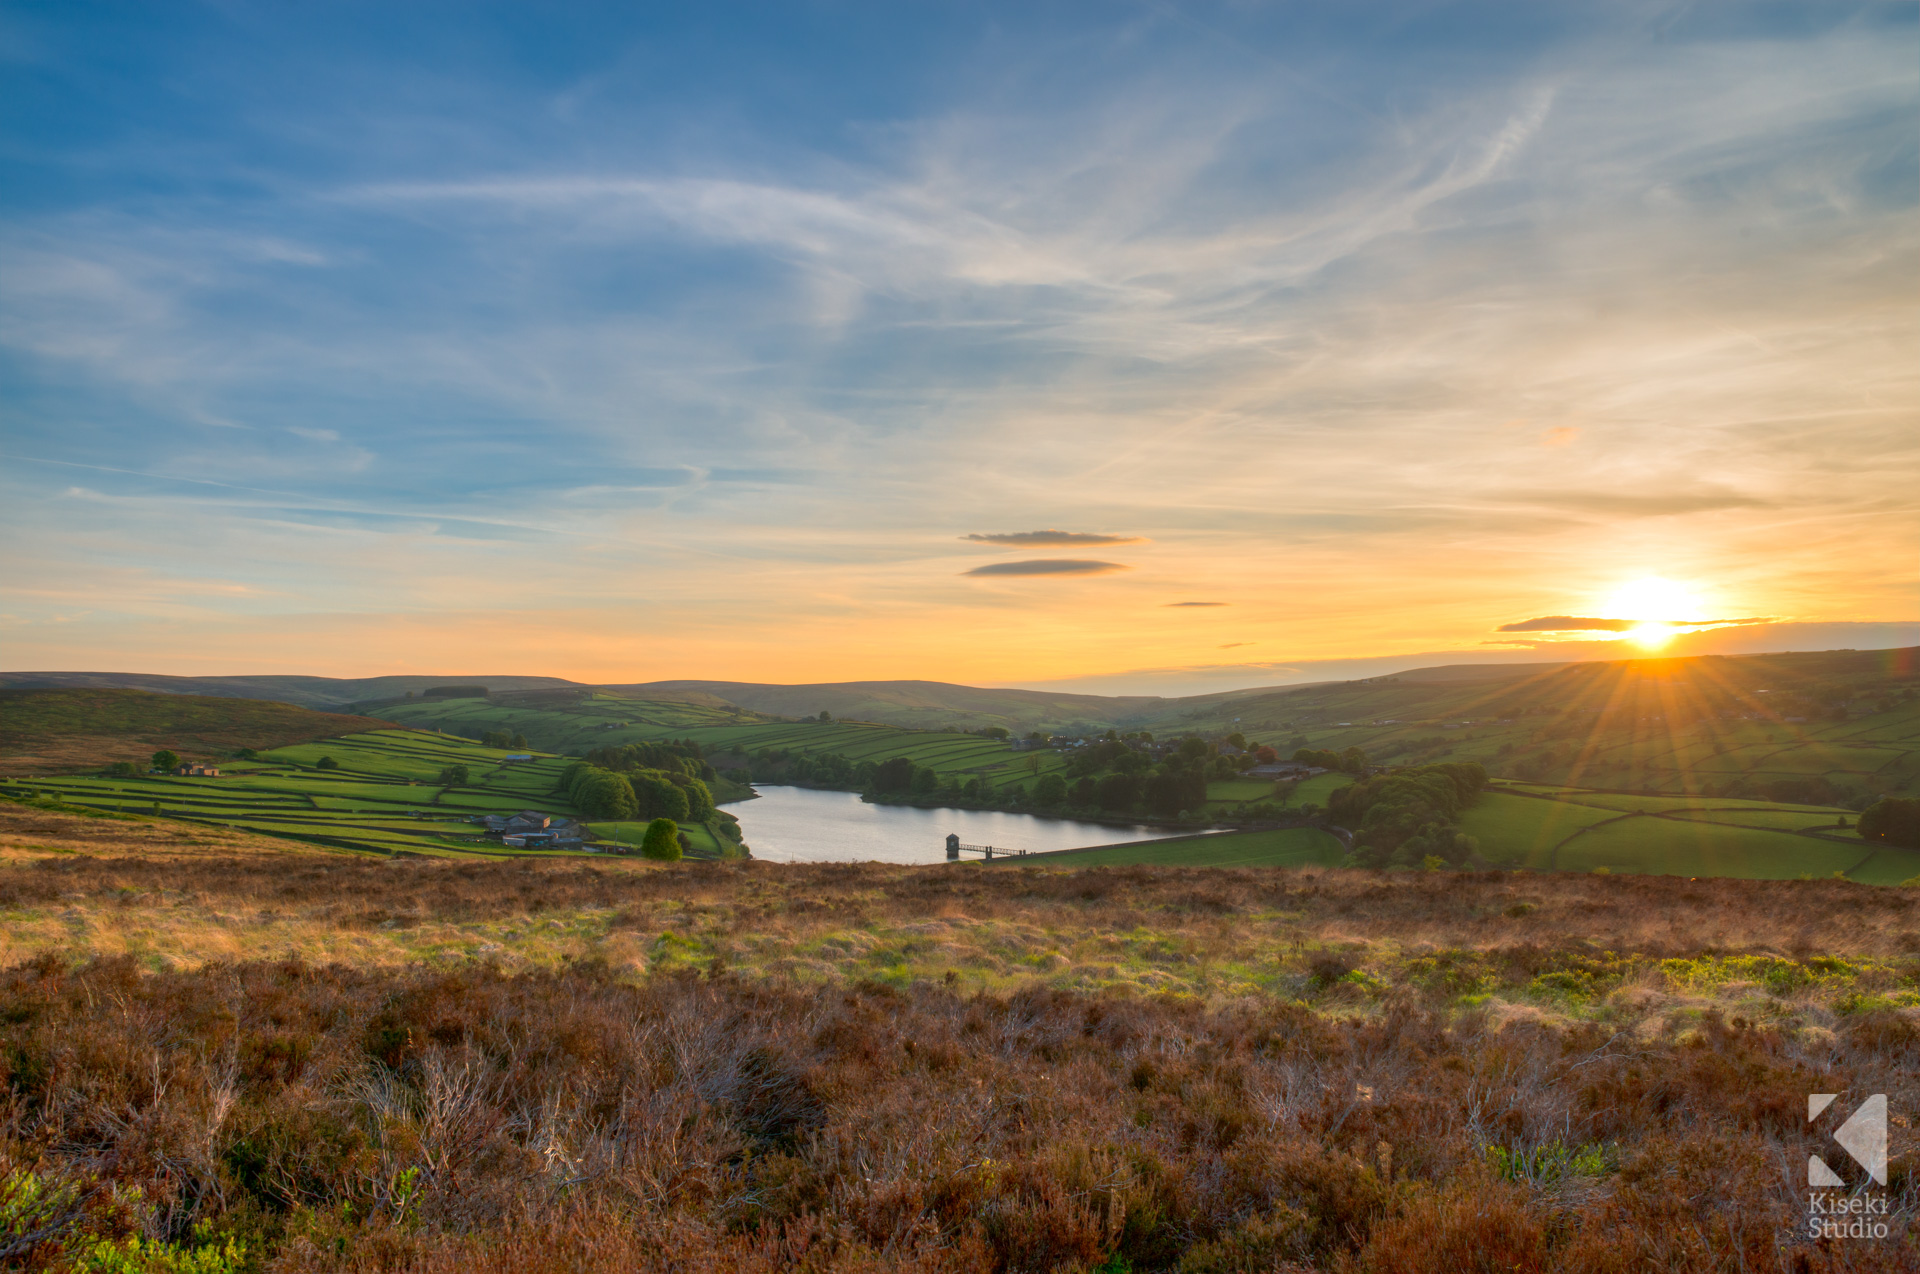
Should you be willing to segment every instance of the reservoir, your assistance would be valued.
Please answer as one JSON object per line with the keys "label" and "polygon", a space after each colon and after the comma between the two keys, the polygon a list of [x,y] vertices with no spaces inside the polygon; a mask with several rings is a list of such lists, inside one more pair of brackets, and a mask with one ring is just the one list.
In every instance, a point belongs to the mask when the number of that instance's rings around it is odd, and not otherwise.
{"label": "reservoir", "polygon": [[1137,825],[1109,825],[1004,812],[922,808],[865,803],[857,793],[757,784],[758,799],[727,804],[723,808],[740,820],[745,841],[755,859],[774,862],[820,862],[873,861],[907,864],[945,863],[945,837],[957,833],[963,843],[1034,852],[1155,839],[1183,833]]}

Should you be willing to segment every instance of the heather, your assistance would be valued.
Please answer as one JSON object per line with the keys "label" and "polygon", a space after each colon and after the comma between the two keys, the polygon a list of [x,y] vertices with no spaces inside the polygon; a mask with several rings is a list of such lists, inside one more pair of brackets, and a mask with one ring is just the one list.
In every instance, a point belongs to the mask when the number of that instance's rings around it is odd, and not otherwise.
{"label": "heather", "polygon": [[125,852],[166,827],[20,812],[0,874],[8,966],[0,976],[0,1150],[8,1234],[42,1237],[4,1258],[19,1268],[354,1270],[766,1269],[1455,1271],[1856,1270],[1920,1267],[1912,1240],[1805,1242],[1805,1164],[1832,1142],[1805,1119],[1808,1092],[1890,1095],[1894,1234],[1907,1237],[1919,1202],[1910,1121],[1920,1099],[1920,891],[1849,884],[1489,873],[1125,868],[487,862],[265,852],[233,840]]}

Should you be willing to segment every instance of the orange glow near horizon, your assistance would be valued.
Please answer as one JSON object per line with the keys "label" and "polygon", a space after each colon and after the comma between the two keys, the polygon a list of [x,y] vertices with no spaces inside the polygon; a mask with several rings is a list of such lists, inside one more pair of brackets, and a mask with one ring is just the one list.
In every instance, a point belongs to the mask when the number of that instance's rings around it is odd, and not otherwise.
{"label": "orange glow near horizon", "polygon": [[1643,577],[1621,585],[1610,597],[1604,612],[1605,618],[1638,621],[1625,635],[1628,641],[1645,650],[1658,650],[1669,644],[1678,633],[1675,622],[1698,617],[1699,602],[1694,591],[1686,585],[1658,577]]}

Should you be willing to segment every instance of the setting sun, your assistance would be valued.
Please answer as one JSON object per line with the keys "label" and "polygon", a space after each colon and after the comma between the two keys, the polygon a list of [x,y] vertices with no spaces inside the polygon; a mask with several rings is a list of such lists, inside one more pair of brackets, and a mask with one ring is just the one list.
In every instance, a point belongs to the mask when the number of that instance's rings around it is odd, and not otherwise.
{"label": "setting sun", "polygon": [[1627,639],[1644,648],[1656,649],[1667,644],[1675,634],[1674,622],[1694,617],[1697,609],[1697,600],[1692,590],[1682,584],[1659,577],[1645,577],[1624,584],[1611,595],[1604,612],[1607,618],[1638,621],[1626,634]]}

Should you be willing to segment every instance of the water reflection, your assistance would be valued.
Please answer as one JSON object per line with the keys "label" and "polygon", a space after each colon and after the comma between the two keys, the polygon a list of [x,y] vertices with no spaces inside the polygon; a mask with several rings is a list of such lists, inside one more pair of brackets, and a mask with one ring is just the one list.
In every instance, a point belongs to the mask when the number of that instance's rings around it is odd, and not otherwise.
{"label": "water reflection", "polygon": [[1037,851],[1156,839],[1180,833],[1137,825],[1117,826],[1002,812],[920,808],[865,803],[858,794],[771,785],[756,785],[760,798],[724,806],[741,821],[744,837],[756,859],[779,862],[868,861],[913,864],[945,862],[945,837],[956,832],[964,843]]}

